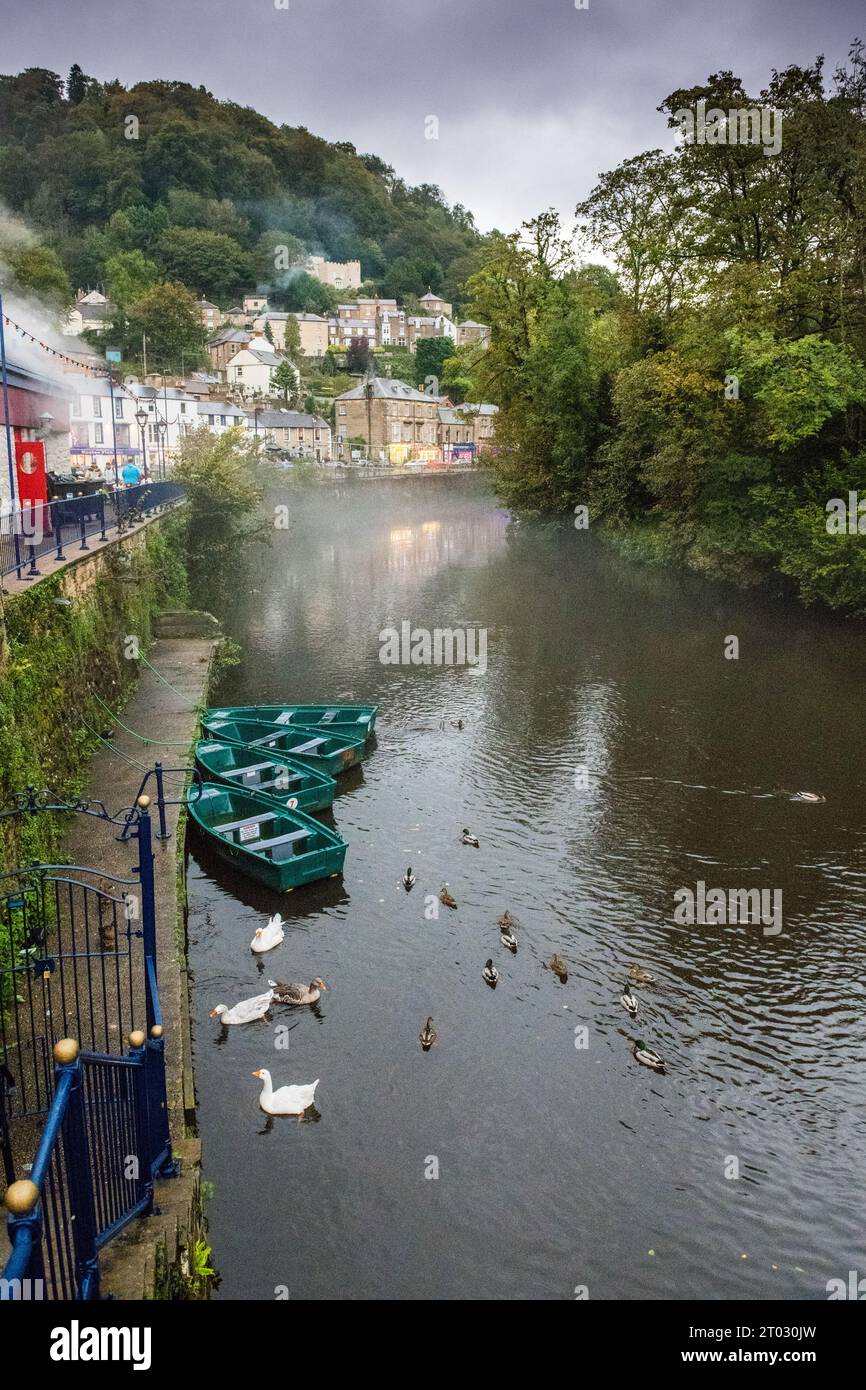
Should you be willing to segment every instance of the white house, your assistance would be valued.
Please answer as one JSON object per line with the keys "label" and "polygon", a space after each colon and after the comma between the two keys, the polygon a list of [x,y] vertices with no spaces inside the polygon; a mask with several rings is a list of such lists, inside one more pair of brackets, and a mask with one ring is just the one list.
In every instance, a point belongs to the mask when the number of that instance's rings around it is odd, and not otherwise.
{"label": "white house", "polygon": [[[226,369],[228,383],[247,399],[256,395],[263,397],[271,395],[276,389],[272,384],[273,375],[277,367],[287,359],[276,352],[266,338],[259,336],[254,338],[228,361]],[[295,368],[296,380],[298,374]]]}
{"label": "white house", "polygon": [[222,435],[228,430],[237,426],[247,427],[247,418],[243,410],[236,406],[220,401],[209,401],[197,401],[197,423],[200,428],[203,424],[215,435]]}

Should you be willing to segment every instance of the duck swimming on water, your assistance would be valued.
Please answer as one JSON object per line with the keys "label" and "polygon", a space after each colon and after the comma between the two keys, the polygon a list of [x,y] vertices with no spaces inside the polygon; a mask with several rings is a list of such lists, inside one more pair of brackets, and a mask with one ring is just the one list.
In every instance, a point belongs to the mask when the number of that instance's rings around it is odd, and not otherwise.
{"label": "duck swimming on water", "polygon": [[545,964],[547,968],[557,975],[561,983],[566,983],[568,978],[568,967],[566,962],[556,954]]}
{"label": "duck swimming on water", "polygon": [[416,877],[410,865],[401,880],[402,885],[407,893],[411,891],[416,881]]}
{"label": "duck swimming on water", "polygon": [[428,1017],[419,1034],[419,1040],[424,1051],[429,1051],[439,1037],[437,1031],[434,1027],[432,1017]]}
{"label": "duck swimming on water", "polygon": [[482,976],[485,981],[491,988],[495,988],[499,979],[499,972],[491,959],[488,959],[482,972]]}
{"label": "duck swimming on water", "polygon": [[466,828],[463,828],[461,836],[461,842],[465,845],[473,847],[480,848],[480,840]]}
{"label": "duck swimming on water", "polygon": [[451,909],[456,909],[458,905],[457,902],[450,893],[448,889],[448,885],[446,882],[441,889],[439,895],[439,901],[445,906]]}
{"label": "duck swimming on water", "polygon": [[630,984],[626,981],[623,994],[621,996],[620,1001],[625,1010],[632,1017],[636,1016],[639,1007],[637,998],[632,994]]}
{"label": "duck swimming on water", "polygon": [[293,982],[267,981],[272,988],[274,1002],[290,1005],[310,1005],[315,1003],[319,1000],[321,992],[327,990],[327,986],[323,980],[317,977],[308,985]]}
{"label": "duck swimming on water", "polygon": [[645,970],[637,964],[633,964],[629,967],[628,976],[632,982],[647,985],[654,985],[656,978],[653,974]]}
{"label": "duck swimming on water", "polygon": [[648,1047],[643,1040],[637,1040],[633,1047],[633,1055],[641,1064],[661,1074],[665,1074],[665,1065],[660,1055],[652,1049]]}

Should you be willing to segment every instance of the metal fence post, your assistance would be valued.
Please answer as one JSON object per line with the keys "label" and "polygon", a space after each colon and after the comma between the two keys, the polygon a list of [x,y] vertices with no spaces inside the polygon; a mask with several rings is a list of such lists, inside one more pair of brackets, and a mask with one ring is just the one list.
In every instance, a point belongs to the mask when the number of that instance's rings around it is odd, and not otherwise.
{"label": "metal fence post", "polygon": [[150,810],[151,798],[145,794],[138,798],[138,810],[137,835],[139,854],[138,872],[142,895],[142,923],[144,959],[146,979],[146,1020],[148,1033],[158,1021],[156,1012],[158,1005],[153,996],[157,983],[157,960],[154,863]]}
{"label": "metal fence post", "polygon": [[72,1039],[64,1039],[54,1046],[57,1084],[65,1072],[73,1072],[68,1104],[62,1122],[63,1145],[66,1162],[66,1178],[72,1214],[72,1231],[75,1253],[75,1284],[78,1298],[86,1299],[99,1297],[99,1265],[97,1243],[98,1225],[92,1181],[92,1163],[88,1141],[88,1132],[78,1042]]}
{"label": "metal fence post", "polygon": [[147,1212],[153,1209],[154,1141],[150,1117],[147,1065],[146,1040],[144,1032],[137,1030],[129,1034],[129,1056],[136,1064],[133,1074],[133,1081],[139,1137],[139,1152],[136,1156],[140,1189],[139,1196],[147,1199]]}
{"label": "metal fence post", "polygon": [[157,788],[157,802],[159,814],[159,830],[156,837],[161,840],[172,838],[167,830],[165,805],[162,761],[158,760],[155,763],[155,777]]}
{"label": "metal fence post", "polygon": [[[14,1253],[3,1274],[7,1284],[0,1288],[0,1299],[14,1299],[17,1292],[27,1288],[32,1289],[34,1282],[44,1288],[45,1271],[42,1244],[42,1218],[38,1187],[31,1179],[22,1179],[8,1186],[4,1200],[8,1211],[7,1226],[9,1242]],[[13,1283],[18,1280],[18,1289]]]}
{"label": "metal fence post", "polygon": [[153,1176],[164,1178],[178,1176],[179,1166],[173,1157],[167,1100],[165,1057],[165,1044],[162,1025],[157,1023],[151,1030],[146,1046],[146,1077],[150,1132]]}

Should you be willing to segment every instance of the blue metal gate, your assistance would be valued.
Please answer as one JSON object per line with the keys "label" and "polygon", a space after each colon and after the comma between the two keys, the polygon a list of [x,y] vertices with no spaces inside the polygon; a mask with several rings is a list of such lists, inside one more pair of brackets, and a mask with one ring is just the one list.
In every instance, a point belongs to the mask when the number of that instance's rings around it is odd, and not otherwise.
{"label": "blue metal gate", "polygon": [[0,1299],[26,1296],[35,1287],[51,1299],[98,1297],[100,1248],[129,1221],[152,1208],[154,1179],[174,1172],[168,1121],[163,1026],[159,1000],[150,798],[140,794],[134,808],[113,817],[100,802],[62,803],[28,789],[6,815],[65,810],[92,815],[121,827],[120,840],[136,839],[139,859],[132,878],[122,879],[72,866],[36,865],[0,877],[0,923],[9,939],[8,960],[0,961],[0,1095],[6,1179],[15,1178],[12,1133],[15,1122],[42,1120],[42,1132],[29,1177],[11,1181],[6,1194],[11,1255],[0,1284]]}

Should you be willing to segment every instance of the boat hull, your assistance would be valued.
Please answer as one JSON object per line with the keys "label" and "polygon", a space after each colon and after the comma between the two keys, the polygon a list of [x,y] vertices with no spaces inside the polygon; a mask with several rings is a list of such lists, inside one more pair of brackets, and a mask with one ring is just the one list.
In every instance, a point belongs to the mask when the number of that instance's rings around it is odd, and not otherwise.
{"label": "boat hull", "polygon": [[369,737],[374,732],[378,706],[370,704],[323,704],[317,705],[276,704],[252,706],[223,707],[206,711],[206,717],[231,720],[237,722],[250,720],[289,727],[305,727],[321,729],[333,729],[351,737]]}
{"label": "boat hull", "polygon": [[266,722],[225,720],[219,719],[207,712],[201,717],[202,728],[209,739],[220,742],[237,743],[258,751],[264,756],[274,751],[293,760],[305,763],[332,777],[359,764],[365,756],[365,739],[303,727],[286,727]]}
{"label": "boat hull", "polygon": [[238,791],[221,783],[205,782],[191,789],[187,804],[191,820],[216,855],[239,872],[277,892],[289,892],[308,883],[339,875],[343,869],[347,845],[337,833],[300,811],[288,809],[266,795]]}
{"label": "boat hull", "polygon": [[297,809],[309,813],[328,809],[333,802],[337,782],[332,777],[305,763],[288,758],[269,749],[266,757],[240,744],[223,742],[215,740],[200,740],[195,747],[196,765],[205,780],[225,785],[241,791],[252,791],[290,809]]}

